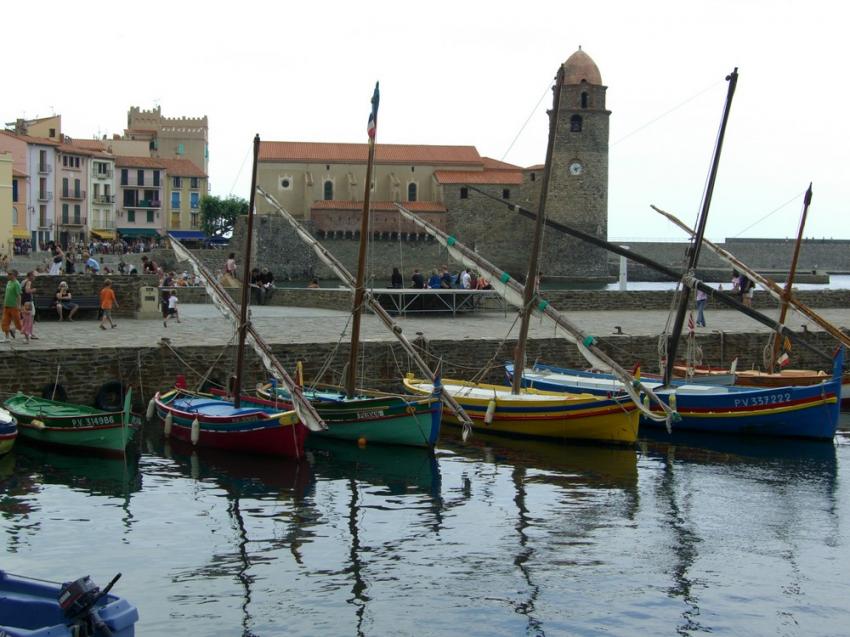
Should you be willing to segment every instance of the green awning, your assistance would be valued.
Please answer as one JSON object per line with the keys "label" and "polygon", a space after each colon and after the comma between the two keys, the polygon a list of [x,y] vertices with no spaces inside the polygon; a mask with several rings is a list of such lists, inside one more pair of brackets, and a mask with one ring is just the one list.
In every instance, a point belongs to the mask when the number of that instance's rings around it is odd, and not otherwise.
{"label": "green awning", "polygon": [[117,232],[123,237],[157,237],[161,235],[158,230],[154,228],[141,228],[125,227],[123,228],[117,228]]}

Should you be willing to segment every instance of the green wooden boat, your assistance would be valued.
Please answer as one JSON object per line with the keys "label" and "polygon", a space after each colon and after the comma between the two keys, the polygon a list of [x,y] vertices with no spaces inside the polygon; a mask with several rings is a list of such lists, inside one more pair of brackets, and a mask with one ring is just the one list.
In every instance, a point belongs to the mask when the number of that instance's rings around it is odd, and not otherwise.
{"label": "green wooden boat", "polygon": [[123,411],[109,412],[92,407],[51,400],[19,393],[5,401],[4,406],[18,421],[19,435],[23,440],[50,446],[81,450],[102,455],[123,455],[127,444],[132,440],[135,430],[130,412],[131,392],[127,391]]}
{"label": "green wooden boat", "polygon": [[[313,405],[327,425],[327,429],[320,432],[310,432],[312,436],[360,442],[433,448],[439,436],[442,408],[439,393],[421,397],[403,396],[371,391],[347,398],[345,392],[337,388],[304,389],[303,394]],[[284,388],[271,386],[267,384],[257,388],[257,394],[269,404],[288,405],[291,398]]]}

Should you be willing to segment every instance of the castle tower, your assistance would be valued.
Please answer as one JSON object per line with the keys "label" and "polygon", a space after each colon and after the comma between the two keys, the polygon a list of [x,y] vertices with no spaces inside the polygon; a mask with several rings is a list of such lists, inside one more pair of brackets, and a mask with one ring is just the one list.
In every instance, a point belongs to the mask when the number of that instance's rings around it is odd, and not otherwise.
{"label": "castle tower", "polygon": [[[603,85],[599,69],[590,57],[580,48],[563,63],[564,73],[546,208],[547,215],[550,219],[567,224],[603,239],[607,239],[608,148],[610,111],[606,110],[605,100],[607,87]],[[598,279],[608,276],[606,251],[593,247],[583,242],[547,230],[545,238],[546,267],[543,276],[560,276],[575,279]]]}

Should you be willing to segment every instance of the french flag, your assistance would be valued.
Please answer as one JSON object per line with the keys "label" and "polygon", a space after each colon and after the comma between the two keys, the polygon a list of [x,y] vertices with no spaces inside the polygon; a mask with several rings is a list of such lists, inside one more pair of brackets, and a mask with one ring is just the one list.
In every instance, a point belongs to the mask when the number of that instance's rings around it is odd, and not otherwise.
{"label": "french flag", "polygon": [[373,95],[371,100],[372,108],[368,121],[367,130],[368,136],[371,142],[375,139],[377,127],[377,119],[380,96],[379,93],[379,84],[377,81],[376,84]]}

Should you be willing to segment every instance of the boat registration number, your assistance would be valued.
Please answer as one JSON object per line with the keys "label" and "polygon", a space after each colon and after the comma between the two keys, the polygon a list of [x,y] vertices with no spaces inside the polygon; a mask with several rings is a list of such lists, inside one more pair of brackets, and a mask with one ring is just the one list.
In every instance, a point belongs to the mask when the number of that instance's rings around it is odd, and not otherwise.
{"label": "boat registration number", "polygon": [[737,398],[733,401],[736,407],[744,407],[772,405],[791,401],[791,393],[778,393],[780,394],[775,394],[760,396],[755,396],[747,398]]}
{"label": "boat registration number", "polygon": [[357,412],[357,418],[360,420],[372,419],[381,418],[384,416],[384,412],[381,410],[374,411],[365,411]]}
{"label": "boat registration number", "polygon": [[82,427],[114,424],[114,416],[92,416],[94,417],[76,418],[71,419],[71,423],[72,427]]}

